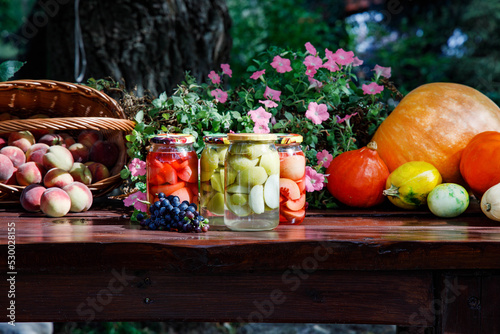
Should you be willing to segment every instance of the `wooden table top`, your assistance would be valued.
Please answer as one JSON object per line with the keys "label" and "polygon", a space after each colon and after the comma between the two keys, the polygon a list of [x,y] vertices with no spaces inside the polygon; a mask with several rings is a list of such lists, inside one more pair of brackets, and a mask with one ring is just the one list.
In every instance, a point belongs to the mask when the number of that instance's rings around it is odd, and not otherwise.
{"label": "wooden table top", "polygon": [[[26,213],[16,204],[0,204],[0,233],[7,236],[8,222],[15,222],[16,266],[19,270],[34,270],[55,265],[81,269],[101,265],[111,265],[118,260],[136,268],[161,268],[169,270],[201,271],[255,270],[268,268],[283,269],[303,260],[305,254],[313,254],[323,249],[334,255],[319,264],[321,269],[344,270],[404,270],[427,269],[500,269],[500,223],[490,220],[480,212],[476,202],[463,215],[450,219],[437,218],[427,211],[369,210],[354,210],[310,211],[301,225],[280,225],[274,231],[256,232],[237,232],[226,230],[213,230],[200,234],[141,230],[138,225],[129,223],[129,214],[119,202],[100,202],[90,212],[68,215],[62,218],[49,218],[39,214]],[[6,247],[7,239],[2,237],[0,247]],[[1,257],[0,265],[6,266],[6,259]]]}

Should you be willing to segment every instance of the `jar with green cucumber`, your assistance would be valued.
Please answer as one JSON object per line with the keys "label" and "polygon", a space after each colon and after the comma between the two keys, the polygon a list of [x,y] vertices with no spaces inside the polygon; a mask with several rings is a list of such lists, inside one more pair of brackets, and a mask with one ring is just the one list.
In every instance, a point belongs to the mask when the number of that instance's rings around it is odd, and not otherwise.
{"label": "jar with green cucumber", "polygon": [[279,191],[279,180],[280,164],[279,155],[274,144],[277,138],[276,134],[267,134],[245,133],[233,134],[229,133],[227,137],[230,143],[226,157],[224,173],[225,197],[224,224],[232,230],[241,231],[254,231],[271,230],[279,225],[279,206],[280,202]]}
{"label": "jar with green cucumber", "polygon": [[226,134],[211,134],[203,138],[205,146],[201,154],[200,163],[200,211],[202,216],[209,219],[211,227],[225,227],[224,220],[224,212],[225,208],[224,197],[224,180],[225,170],[224,172],[225,157],[229,146],[229,142]]}

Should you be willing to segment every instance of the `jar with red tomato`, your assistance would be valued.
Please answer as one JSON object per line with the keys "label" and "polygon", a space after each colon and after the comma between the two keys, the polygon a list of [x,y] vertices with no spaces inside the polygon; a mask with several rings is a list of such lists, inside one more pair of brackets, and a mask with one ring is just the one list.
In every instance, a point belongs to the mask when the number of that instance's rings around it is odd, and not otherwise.
{"label": "jar with red tomato", "polygon": [[296,134],[277,134],[276,146],[279,154],[280,162],[280,215],[279,224],[298,224],[302,223],[305,217],[306,192],[305,181],[305,172],[306,160],[300,144],[303,142],[303,136]]}
{"label": "jar with red tomato", "polygon": [[195,140],[193,136],[188,134],[161,134],[151,139],[151,145],[146,159],[147,173],[147,188],[148,200],[151,204],[158,200],[158,194],[163,193],[167,196],[171,195],[178,196],[181,202],[185,201],[198,204],[198,158],[193,146]]}

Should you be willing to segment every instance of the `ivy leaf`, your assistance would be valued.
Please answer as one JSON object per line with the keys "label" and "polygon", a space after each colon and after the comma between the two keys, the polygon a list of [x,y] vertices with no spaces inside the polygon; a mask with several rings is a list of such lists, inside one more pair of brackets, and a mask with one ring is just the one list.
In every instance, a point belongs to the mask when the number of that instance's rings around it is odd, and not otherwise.
{"label": "ivy leaf", "polygon": [[120,171],[120,175],[122,179],[127,179],[130,175],[131,174],[129,170],[127,169],[123,169]]}
{"label": "ivy leaf", "polygon": [[292,121],[294,120],[294,118],[293,114],[292,114],[289,112],[285,112],[284,115],[287,120]]}
{"label": "ivy leaf", "polygon": [[177,96],[173,96],[172,98],[173,104],[175,108],[179,108],[183,106],[184,104],[184,102],[182,98]]}
{"label": "ivy leaf", "polygon": [[144,112],[145,111],[141,110],[139,111],[138,111],[134,118],[137,123],[140,124],[143,122],[144,116]]}
{"label": "ivy leaf", "polygon": [[24,62],[17,61],[13,60],[9,60],[11,61],[6,61],[2,63],[0,63],[0,82],[2,81],[6,81],[13,77],[16,72],[26,63]]}

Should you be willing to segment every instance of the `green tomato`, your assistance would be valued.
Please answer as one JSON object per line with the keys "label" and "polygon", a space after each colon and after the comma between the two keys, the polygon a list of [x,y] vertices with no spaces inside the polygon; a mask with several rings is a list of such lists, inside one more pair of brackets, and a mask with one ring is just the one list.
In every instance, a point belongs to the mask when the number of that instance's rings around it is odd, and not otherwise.
{"label": "green tomato", "polygon": [[448,218],[455,217],[463,213],[467,208],[469,204],[469,195],[465,188],[457,184],[451,183],[442,183],[444,184],[437,185],[429,194],[427,198],[427,203],[430,210],[435,216]]}

